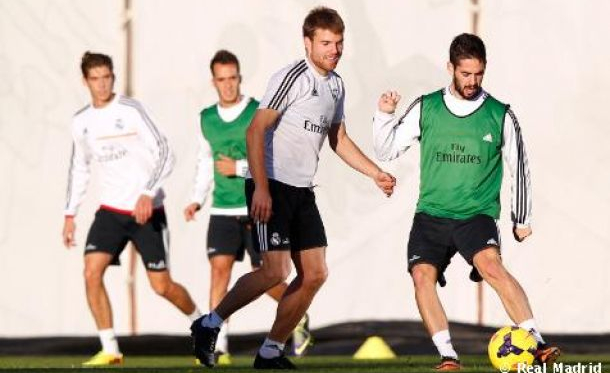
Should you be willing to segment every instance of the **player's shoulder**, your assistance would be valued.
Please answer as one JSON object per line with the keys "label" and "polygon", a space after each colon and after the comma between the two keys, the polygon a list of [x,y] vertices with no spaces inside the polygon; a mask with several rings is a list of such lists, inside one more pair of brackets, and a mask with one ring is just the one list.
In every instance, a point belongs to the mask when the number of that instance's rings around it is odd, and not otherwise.
{"label": "player's shoulder", "polygon": [[140,118],[146,121],[150,120],[149,110],[140,101],[128,96],[122,95],[117,96],[117,104],[114,108],[120,115],[135,116],[136,118]]}
{"label": "player's shoulder", "polygon": [[[513,111],[512,110],[510,105],[492,95],[488,92],[482,89],[481,96],[482,101],[494,112],[499,114],[497,115],[502,117],[505,124],[511,121],[513,122],[517,121]],[[510,121],[505,120],[510,117]]]}
{"label": "player's shoulder", "polygon": [[216,110],[218,103],[214,103],[214,104],[205,107],[200,111],[200,115],[203,115],[208,114],[214,110]]}
{"label": "player's shoulder", "polygon": [[91,104],[89,103],[78,110],[73,114],[73,117],[76,121],[77,118],[81,118],[88,112],[91,107]]}
{"label": "player's shoulder", "polygon": [[94,111],[91,103],[89,103],[82,107],[73,114],[72,119],[72,127],[75,129],[81,129],[87,127],[92,115]]}
{"label": "player's shoulder", "polygon": [[71,126],[72,130],[78,132],[83,129],[87,127],[88,118],[91,111],[92,106],[91,104],[87,104],[75,112],[72,117]]}
{"label": "player's shoulder", "polygon": [[501,100],[487,91],[483,89],[481,93],[483,101],[484,100],[489,100],[489,101],[499,105],[508,107],[509,105],[502,100]]}
{"label": "player's shoulder", "polygon": [[125,108],[129,108],[137,110],[143,110],[143,104],[139,101],[131,97],[123,95],[118,95],[117,100],[118,106],[124,109]]}
{"label": "player's shoulder", "polygon": [[308,70],[308,66],[305,59],[299,59],[288,64],[284,66],[277,71],[272,75],[272,80],[283,82],[286,82],[290,80],[295,80],[304,75],[303,73]]}
{"label": "player's shoulder", "polygon": [[421,100],[427,100],[436,97],[442,97],[447,94],[448,94],[446,87],[442,87],[444,88],[437,89],[433,91],[425,93],[418,98]]}

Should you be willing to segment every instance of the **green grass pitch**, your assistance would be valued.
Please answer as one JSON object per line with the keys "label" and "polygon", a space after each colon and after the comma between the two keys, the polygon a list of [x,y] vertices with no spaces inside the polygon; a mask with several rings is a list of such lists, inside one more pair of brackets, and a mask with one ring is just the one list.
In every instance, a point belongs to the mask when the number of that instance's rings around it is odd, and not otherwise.
{"label": "green grass pitch", "polygon": [[[256,372],[250,367],[254,358],[245,356],[232,357],[233,364],[229,366],[218,366],[212,370],[204,367],[196,366],[192,357],[188,356],[126,356],[124,365],[107,368],[82,368],[80,365],[88,356],[0,356],[0,372],[10,371],[27,372],[35,372],[50,371],[54,373],[65,372],[102,372],[111,371],[116,373],[122,371],[131,373],[144,372],[166,372],[187,373],[216,372],[220,373],[237,372],[241,373]],[[356,360],[346,356],[312,356],[293,360],[298,367],[300,372],[333,373],[376,372],[390,373],[433,372],[432,368],[438,361],[437,356],[422,356],[418,355],[388,360],[376,360],[372,361]],[[560,361],[567,365],[581,363],[602,363],[601,372],[610,372],[610,355],[567,355],[561,357]],[[464,369],[460,372],[496,372],[489,363],[486,356],[482,355],[461,356]],[[548,369],[548,373],[554,370]]]}

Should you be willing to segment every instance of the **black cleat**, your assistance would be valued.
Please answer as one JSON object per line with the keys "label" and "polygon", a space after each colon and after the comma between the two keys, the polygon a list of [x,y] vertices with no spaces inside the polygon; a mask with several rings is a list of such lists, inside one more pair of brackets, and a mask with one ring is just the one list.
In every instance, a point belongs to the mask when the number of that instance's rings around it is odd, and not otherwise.
{"label": "black cleat", "polygon": [[190,328],[193,342],[193,353],[200,363],[208,367],[214,367],[215,363],[215,348],[216,342],[220,328],[211,328],[202,326],[201,323],[203,316],[193,322]]}
{"label": "black cleat", "polygon": [[272,369],[281,370],[279,369],[286,370],[296,370],[297,368],[289,359],[285,357],[283,353],[281,353],[280,356],[274,358],[268,359],[262,358],[260,354],[257,354],[253,365],[254,369]]}

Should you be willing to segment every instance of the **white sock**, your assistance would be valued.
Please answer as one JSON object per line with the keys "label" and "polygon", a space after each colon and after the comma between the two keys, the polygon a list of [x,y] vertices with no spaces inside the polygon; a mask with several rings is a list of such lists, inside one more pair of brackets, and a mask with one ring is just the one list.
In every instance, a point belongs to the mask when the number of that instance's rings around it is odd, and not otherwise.
{"label": "white sock", "polygon": [[433,343],[434,343],[441,357],[449,357],[453,358],[458,359],[458,356],[452,345],[449,330],[443,330],[436,333],[432,336]]}
{"label": "white sock", "polygon": [[214,311],[213,311],[209,314],[204,316],[201,322],[202,327],[215,328],[220,328],[224,320]]}
{"label": "white sock", "polygon": [[519,327],[528,331],[532,333],[537,341],[538,342],[542,344],[546,343],[545,342],[537,328],[536,323],[534,319],[528,319],[518,324]]}
{"label": "white sock", "polygon": [[201,311],[196,307],[194,311],[191,314],[187,315],[187,316],[191,322],[195,322],[194,321],[202,316]]}
{"label": "white sock", "polygon": [[269,359],[277,357],[283,352],[285,345],[286,344],[275,341],[266,338],[263,344],[259,350],[260,356],[265,359]]}
{"label": "white sock", "polygon": [[102,351],[109,354],[119,355],[120,353],[117,340],[113,329],[108,329],[98,330],[99,336],[102,346]]}
{"label": "white sock", "polygon": [[228,347],[228,323],[223,323],[220,330],[216,343],[216,351],[224,353],[228,353],[229,352]]}

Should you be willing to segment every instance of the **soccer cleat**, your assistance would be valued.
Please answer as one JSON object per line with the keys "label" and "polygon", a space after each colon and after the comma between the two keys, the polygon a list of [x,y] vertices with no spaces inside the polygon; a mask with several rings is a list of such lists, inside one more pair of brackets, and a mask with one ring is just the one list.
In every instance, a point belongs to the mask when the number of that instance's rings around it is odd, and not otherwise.
{"label": "soccer cleat", "polygon": [[253,365],[254,369],[260,369],[293,370],[297,370],[296,366],[282,353],[278,357],[267,359],[263,358],[260,354],[257,354]]}
{"label": "soccer cleat", "polygon": [[451,357],[447,357],[443,356],[439,365],[438,365],[434,368],[438,371],[454,371],[461,370],[462,366],[460,363],[459,359],[458,359]]}
{"label": "soccer cleat", "polygon": [[534,364],[539,365],[545,364],[548,365],[552,365],[557,359],[560,356],[561,352],[559,348],[554,346],[550,346],[546,344],[539,344],[539,345],[536,351],[535,356]]}
{"label": "soccer cleat", "polygon": [[216,364],[220,366],[221,366],[232,365],[231,356],[229,353],[225,353],[220,351],[216,351],[215,354],[216,360]]}
{"label": "soccer cleat", "polygon": [[118,365],[123,363],[123,355],[119,353],[120,354],[112,354],[100,351],[90,359],[82,363],[82,366],[87,367],[95,367],[113,365]]}
{"label": "soccer cleat", "polygon": [[202,327],[201,322],[204,316],[202,316],[194,321],[190,327],[193,344],[193,353],[200,363],[208,367],[214,367],[215,363],[215,353],[214,355],[216,341],[220,328]]}
{"label": "soccer cleat", "polygon": [[311,333],[309,329],[309,317],[306,313],[299,322],[292,333],[293,355],[297,357],[301,357],[305,355],[306,351],[313,343],[313,339]]}

